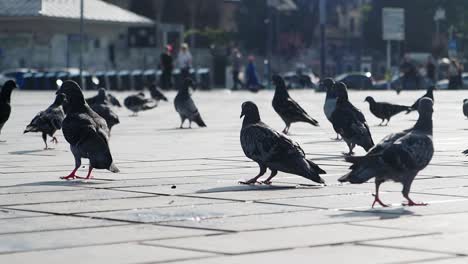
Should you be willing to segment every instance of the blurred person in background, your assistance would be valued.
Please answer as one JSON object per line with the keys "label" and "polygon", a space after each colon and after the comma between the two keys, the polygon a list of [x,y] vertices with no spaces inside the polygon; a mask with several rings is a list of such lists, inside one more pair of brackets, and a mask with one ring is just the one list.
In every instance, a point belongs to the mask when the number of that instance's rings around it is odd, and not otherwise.
{"label": "blurred person in background", "polygon": [[427,77],[430,81],[432,85],[436,83],[435,76],[435,72],[436,68],[433,57],[430,54],[427,59],[426,66],[425,64],[426,71],[426,75]]}
{"label": "blurred person in background", "polygon": [[181,72],[181,74],[182,80],[190,76],[190,70],[192,66],[192,55],[189,50],[189,47],[187,43],[183,43],[179,52],[177,59],[177,64]]}
{"label": "blurred person in background", "polygon": [[261,88],[261,84],[259,82],[255,64],[255,57],[251,55],[248,58],[248,63],[246,69],[245,75],[246,81],[246,88],[254,92],[256,92]]}
{"label": "blurred person in background", "polygon": [[461,66],[456,59],[450,59],[450,64],[448,68],[448,76],[449,80],[448,89],[459,89],[463,87],[462,74],[462,68]]}
{"label": "blurred person in background", "polygon": [[238,48],[234,48],[231,55],[232,74],[232,78],[233,84],[232,90],[238,90],[238,86],[239,84],[241,89],[243,85],[239,77],[242,65],[242,55],[239,50]]}
{"label": "blurred person in background", "polygon": [[403,75],[402,80],[402,89],[408,89],[412,88],[415,89],[419,88],[419,78],[418,71],[415,65],[411,62],[409,57],[408,56],[404,56],[402,64],[400,66],[400,70]]}
{"label": "blurred person in background", "polygon": [[173,60],[172,55],[172,51],[173,49],[171,45],[167,45],[164,52],[161,54],[160,59],[160,65],[162,72],[161,76],[160,77],[160,87],[163,89],[169,89],[173,87],[172,82]]}

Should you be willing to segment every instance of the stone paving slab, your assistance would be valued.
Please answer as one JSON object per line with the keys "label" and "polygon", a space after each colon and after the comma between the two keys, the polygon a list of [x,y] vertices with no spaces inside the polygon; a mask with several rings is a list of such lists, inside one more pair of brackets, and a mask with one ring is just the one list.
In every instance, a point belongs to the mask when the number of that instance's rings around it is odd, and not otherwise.
{"label": "stone paving slab", "polygon": [[[220,90],[211,92],[197,91],[192,95],[209,127],[202,129],[177,129],[180,121],[171,103],[162,102],[157,108],[132,118],[125,108],[115,109],[122,122],[113,129],[110,145],[116,164],[123,172],[116,174],[96,169],[93,181],[63,181],[58,178],[68,174],[73,167],[73,158],[61,132],[57,133],[59,144],[46,152],[39,134],[21,134],[35,114],[49,105],[55,96],[52,92],[35,92],[13,91],[13,112],[0,137],[0,160],[0,263],[109,263],[251,263],[255,262],[336,263],[423,263],[468,263],[468,252],[465,246],[468,235],[465,223],[468,219],[468,158],[460,153],[467,147],[468,123],[461,110],[461,103],[466,91],[435,91],[434,140],[436,150],[432,163],[414,180],[412,198],[431,203],[425,207],[402,207],[401,184],[385,183],[381,188],[383,201],[393,204],[390,208],[370,208],[374,186],[373,180],[361,185],[339,184],[336,180],[348,171],[349,164],[344,162],[342,153],[348,150],[344,143],[331,140],[335,135],[322,110],[324,94],[305,90],[295,90],[290,93],[321,124],[319,128],[304,124],[293,124],[290,136],[300,144],[309,157],[326,170],[326,187],[294,175],[279,173],[272,186],[246,186],[237,184],[258,174],[258,166],[245,157],[239,144],[240,106],[246,100],[255,101],[259,107],[263,121],[278,130],[283,130],[284,124],[271,107],[272,91],[261,91],[255,94]],[[400,96],[388,91],[352,91],[349,98],[367,117],[375,142],[392,132],[397,132],[412,126],[417,118],[417,113],[395,116],[388,127],[376,126],[380,121],[372,116],[363,100],[369,94],[380,100],[409,105],[424,92],[420,91],[403,92]],[[79,175],[87,173],[87,161],[83,160]],[[121,100],[130,93],[114,92]],[[168,92],[167,96],[172,99],[175,92]],[[357,148],[357,154],[364,154],[363,149]]]}

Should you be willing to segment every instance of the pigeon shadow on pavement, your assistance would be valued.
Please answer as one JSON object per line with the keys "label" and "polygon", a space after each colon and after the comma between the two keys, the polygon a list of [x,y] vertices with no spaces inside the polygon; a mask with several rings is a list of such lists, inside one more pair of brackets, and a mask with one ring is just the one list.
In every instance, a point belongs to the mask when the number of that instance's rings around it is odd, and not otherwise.
{"label": "pigeon shadow on pavement", "polygon": [[221,187],[215,188],[198,190],[196,193],[208,193],[227,192],[231,192],[250,191],[272,191],[277,190],[292,189],[296,189],[296,186],[284,185],[248,185],[242,184],[244,185],[238,184],[240,185],[232,186]]}
{"label": "pigeon shadow on pavement", "polygon": [[415,214],[414,212],[406,209],[407,208],[401,207],[393,207],[395,208],[389,207],[391,208],[386,208],[370,209],[362,211],[356,210],[341,210],[344,214],[332,215],[329,217],[346,217],[350,218],[355,217],[375,216],[382,220],[395,219],[399,218],[403,216],[414,216]]}
{"label": "pigeon shadow on pavement", "polygon": [[[15,151],[9,152],[9,154],[16,155],[26,155],[38,153],[46,153],[50,153],[50,150],[55,150],[53,149],[47,149],[49,150],[41,149],[38,149],[34,150],[27,150]],[[54,156],[52,155],[45,155],[43,154],[43,156]]]}
{"label": "pigeon shadow on pavement", "polygon": [[47,181],[43,181],[30,183],[21,184],[6,186],[3,187],[17,187],[46,186],[71,186],[90,185],[94,185],[99,184],[106,183],[106,181],[99,182],[95,181],[88,181],[81,179],[79,180],[73,180],[69,181],[65,180]]}

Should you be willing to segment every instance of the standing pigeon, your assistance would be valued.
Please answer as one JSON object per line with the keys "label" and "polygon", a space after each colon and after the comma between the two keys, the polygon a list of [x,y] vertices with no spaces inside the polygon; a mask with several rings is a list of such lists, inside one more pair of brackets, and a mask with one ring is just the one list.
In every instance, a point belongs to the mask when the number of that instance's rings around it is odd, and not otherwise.
{"label": "standing pigeon", "polygon": [[247,101],[242,104],[241,118],[244,116],[240,137],[241,145],[246,156],[256,162],[260,168],[260,173],[253,178],[243,183],[248,184],[252,184],[256,183],[258,178],[264,175],[267,168],[271,170],[271,175],[262,183],[270,185],[272,177],[275,177],[278,171],[299,175],[318,183],[326,183],[319,175],[327,173],[310,160],[306,159],[305,154],[301,147],[295,142],[284,135],[274,130],[261,121],[259,112],[257,107],[253,102]]}
{"label": "standing pigeon", "polygon": [[81,165],[81,158],[86,158],[90,160],[89,170],[86,179],[91,179],[91,173],[94,168],[99,169],[106,169],[114,173],[119,172],[118,168],[114,165],[108,142],[108,129],[105,120],[92,110],[86,103],[82,92],[78,84],[72,81],[65,81],[56,93],[64,93],[67,99],[66,116],[62,124],[62,128],[65,139],[69,142],[71,151],[75,159],[75,169],[67,176],[61,178],[64,179],[71,179],[80,178],[75,174]]}
{"label": "standing pigeon", "polygon": [[207,127],[193,101],[189,92],[189,88],[194,86],[193,80],[190,78],[186,78],[183,85],[179,90],[174,100],[174,105],[177,112],[179,113],[181,120],[180,128],[183,128],[183,124],[187,118],[189,121],[189,128],[191,128],[191,123],[194,122],[200,127]]}
{"label": "standing pigeon", "polygon": [[56,145],[58,141],[54,135],[56,131],[62,129],[62,123],[65,117],[64,113],[62,109],[62,105],[66,98],[65,94],[56,94],[56,97],[52,105],[51,105],[45,110],[40,112],[35,116],[27,127],[24,131],[24,133],[33,132],[42,132],[42,138],[45,144],[45,150],[48,150],[47,139],[48,134]]}
{"label": "standing pigeon", "polygon": [[406,114],[410,114],[409,113],[418,109],[419,101],[423,98],[430,98],[434,103],[434,99],[433,90],[436,88],[433,86],[429,86],[425,94],[421,97],[417,99],[413,105],[407,110]]}
{"label": "standing pigeon", "polygon": [[466,116],[464,117],[468,117],[468,99],[464,99],[463,102],[463,114]]}
{"label": "standing pigeon", "polygon": [[157,102],[151,99],[145,97],[145,93],[141,92],[140,93],[126,97],[124,101],[124,105],[130,110],[133,112],[133,116],[136,116],[138,112],[146,110],[149,110],[154,108],[157,107]]}
{"label": "standing pigeon", "polygon": [[362,147],[367,151],[374,146],[374,143],[368,126],[365,118],[361,111],[352,105],[349,101],[346,85],[340,82],[335,85],[336,92],[338,97],[337,101],[336,108],[332,115],[332,123],[334,128],[342,137],[348,146],[349,150],[348,155],[352,155],[355,145],[358,145]]}
{"label": "standing pigeon", "polygon": [[[320,82],[320,85],[324,87],[326,91],[326,95],[325,102],[323,108],[326,117],[331,123],[331,119],[332,115],[336,108],[336,104],[337,98],[334,88],[335,83],[333,79],[329,78],[327,78]],[[340,140],[340,137],[338,132],[336,130],[337,136],[335,140]]]}
{"label": "standing pigeon", "polygon": [[12,80],[8,80],[10,81],[5,82],[1,90],[0,95],[0,134],[3,127],[8,120],[10,116],[11,112],[11,107],[10,102],[12,90],[17,87],[16,83]]}
{"label": "standing pigeon", "polygon": [[369,103],[371,113],[378,118],[379,118],[383,121],[378,126],[382,126],[386,119],[387,121],[388,122],[384,125],[387,126],[390,119],[392,117],[395,115],[404,111],[408,111],[411,107],[400,105],[392,104],[384,102],[376,102],[373,97],[369,96],[367,96],[364,101]]}
{"label": "standing pigeon", "polygon": [[150,91],[151,96],[154,100],[158,101],[162,100],[164,101],[168,101],[167,97],[163,94],[161,90],[157,88],[158,87],[154,84],[152,84],[149,89]]}
{"label": "standing pigeon", "polygon": [[432,158],[434,151],[432,136],[433,124],[432,125],[433,102],[430,98],[424,98],[420,100],[418,109],[419,117],[414,127],[395,134],[391,134],[386,137],[377,145],[370,150],[365,156],[357,157],[345,157],[346,161],[353,164],[350,168],[352,171],[340,178],[339,182],[349,182],[354,184],[363,183],[374,177],[376,192],[374,201],[372,207],[377,203],[384,207],[388,206],[382,202],[379,197],[379,185],[388,180],[392,180],[403,184],[402,194],[408,202],[407,205],[411,206],[420,205],[427,205],[423,203],[416,203],[410,199],[409,194],[412,182],[419,171],[423,169],[428,165]]}
{"label": "standing pigeon", "polygon": [[283,133],[287,134],[292,123],[299,122],[305,122],[313,125],[318,127],[318,121],[309,116],[303,108],[289,96],[284,80],[278,75],[274,75],[272,78],[276,88],[272,103],[274,109],[285,123],[286,127],[284,128]]}
{"label": "standing pigeon", "polygon": [[90,105],[91,109],[94,111],[105,120],[110,132],[113,126],[120,123],[119,117],[118,116],[111,108],[108,104],[104,103],[98,103],[96,104]]}
{"label": "standing pigeon", "polygon": [[100,89],[99,87],[98,93],[97,95],[86,99],[86,102],[90,105],[105,103],[109,104],[114,106],[121,107],[120,101],[113,95],[111,93],[107,93],[105,88],[101,87]]}

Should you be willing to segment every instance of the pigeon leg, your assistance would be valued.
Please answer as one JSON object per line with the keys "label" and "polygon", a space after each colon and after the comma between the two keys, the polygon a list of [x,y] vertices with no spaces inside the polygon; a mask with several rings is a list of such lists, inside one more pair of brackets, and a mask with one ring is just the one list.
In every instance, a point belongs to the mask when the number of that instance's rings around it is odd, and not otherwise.
{"label": "pigeon leg", "polygon": [[414,178],[415,177],[408,177],[405,179],[407,179],[405,183],[404,184],[403,190],[402,192],[405,199],[407,199],[408,203],[404,203],[401,205],[406,206],[425,206],[429,204],[425,203],[417,203],[410,199],[409,194],[412,182]]}
{"label": "pigeon leg", "polygon": [[47,134],[46,133],[42,133],[42,138],[45,144],[45,146],[44,150],[48,150],[47,139]]}
{"label": "pigeon leg", "polygon": [[385,121],[385,119],[382,119],[381,123],[377,126],[383,126],[383,124]]}
{"label": "pigeon leg", "polygon": [[246,185],[255,184],[257,181],[257,179],[264,175],[266,171],[267,167],[259,164],[260,170],[259,174],[253,178],[247,181],[241,181],[238,183],[243,184],[248,184]]}
{"label": "pigeon leg", "polygon": [[182,129],[183,127],[184,121],[185,123],[185,118],[181,118],[181,123],[179,128]]}
{"label": "pigeon leg", "polygon": [[192,121],[190,119],[189,122],[189,128],[191,128]]}
{"label": "pigeon leg", "polygon": [[79,176],[75,177],[81,179],[85,179],[87,180],[93,178],[91,175],[91,173],[93,169],[93,168],[90,164],[89,168],[88,173],[86,177],[77,177]]}
{"label": "pigeon leg", "polygon": [[344,153],[344,155],[350,156],[354,154],[353,150],[355,146],[353,143],[347,143],[349,150],[349,152],[348,153]]}
{"label": "pigeon leg", "polygon": [[336,137],[337,138],[332,138],[332,140],[339,141],[341,140],[341,138],[339,134],[337,132]]}
{"label": "pigeon leg", "polygon": [[385,126],[389,126],[388,125],[390,119],[387,119],[387,123],[386,121]]}
{"label": "pigeon leg", "polygon": [[262,181],[263,184],[270,185],[272,183],[271,180],[273,178],[277,175],[278,171],[276,170],[271,170],[271,173],[269,177],[264,181]]}
{"label": "pigeon leg", "polygon": [[55,143],[53,144],[58,144],[58,141],[56,137],[54,136],[52,136],[52,138],[51,142]]}
{"label": "pigeon leg", "polygon": [[378,203],[383,207],[389,207],[389,205],[385,204],[380,200],[379,195],[379,190],[380,184],[383,182],[381,181],[376,179],[375,181],[376,189],[376,194],[373,194],[374,198],[375,197],[374,201],[372,205],[372,208],[374,208],[375,204]]}
{"label": "pigeon leg", "polygon": [[289,127],[287,124],[286,126],[283,130],[282,132],[285,134],[287,134],[289,129]]}
{"label": "pigeon leg", "polygon": [[62,179],[68,180],[78,178],[75,173],[76,173],[77,169],[78,171],[79,166],[77,166],[68,176],[60,177]]}

